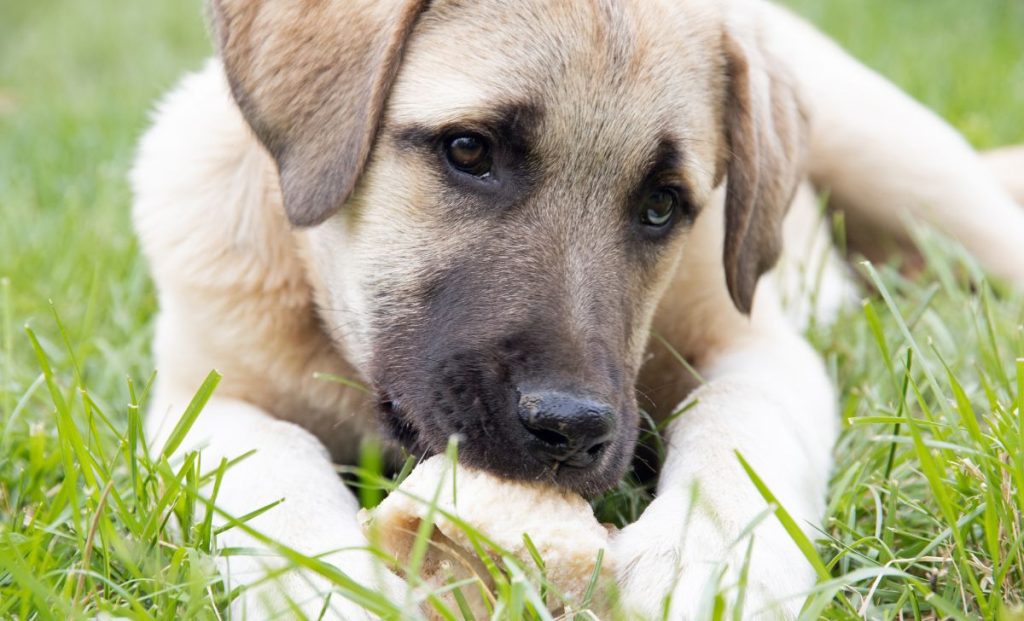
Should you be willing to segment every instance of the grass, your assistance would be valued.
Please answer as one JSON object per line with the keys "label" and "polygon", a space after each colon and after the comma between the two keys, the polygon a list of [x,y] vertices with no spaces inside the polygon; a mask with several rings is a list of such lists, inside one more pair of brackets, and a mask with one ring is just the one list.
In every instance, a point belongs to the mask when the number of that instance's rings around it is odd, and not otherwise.
{"label": "grass", "polygon": [[[148,454],[141,440],[140,413],[154,371],[148,353],[154,295],[130,229],[125,174],[152,100],[209,53],[198,2],[116,3],[112,0],[6,0],[0,8],[0,619],[88,618],[103,612],[134,618],[220,618],[230,597],[213,569],[215,528],[197,490],[220,475],[221,465]],[[1024,298],[986,282],[971,261],[938,239],[923,242],[930,259],[926,274],[909,282],[888,266],[862,267],[864,305],[808,335],[824,353],[840,387],[844,420],[826,521],[810,553],[825,571],[804,617],[905,619],[1007,617],[1024,602],[1024,528]],[[1014,0],[791,0],[793,4],[863,58],[951,120],[979,147],[1024,141],[1024,4]],[[542,618],[539,589],[516,575],[537,575],[538,568],[507,558],[508,570],[495,573],[500,618]],[[626,521],[643,508],[647,492],[628,482],[596,504],[599,516]],[[341,592],[366,597],[384,613],[397,605],[362,593],[331,567],[291,554],[292,559],[334,580]],[[392,484],[364,472],[363,482],[375,490]]]}

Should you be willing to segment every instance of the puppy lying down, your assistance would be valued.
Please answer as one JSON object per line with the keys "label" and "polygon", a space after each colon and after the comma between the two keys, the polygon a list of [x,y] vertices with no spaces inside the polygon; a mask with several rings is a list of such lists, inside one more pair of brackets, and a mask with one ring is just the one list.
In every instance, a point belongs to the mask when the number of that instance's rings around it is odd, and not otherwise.
{"label": "puppy lying down", "polygon": [[[434,588],[469,578],[480,577],[490,593],[494,584],[470,537],[460,523],[483,535],[490,544],[482,546],[499,567],[505,567],[494,546],[510,554],[522,568],[535,569],[537,565],[524,538],[527,533],[542,560],[547,583],[577,608],[586,598],[588,587],[597,572],[597,586],[610,581],[615,574],[611,561],[603,552],[608,549],[610,529],[597,522],[588,503],[579,495],[538,482],[511,481],[460,465],[454,470],[450,461],[439,455],[424,461],[376,509],[360,511],[360,523],[370,539],[395,556],[403,568],[412,555],[417,533],[424,519],[430,519],[434,527],[419,574]],[[462,593],[476,616],[487,615],[483,593],[477,584],[461,588]],[[549,597],[547,604],[560,612],[563,598]],[[457,612],[456,601],[449,592],[440,598]],[[593,609],[602,605],[592,601],[588,605]],[[594,597],[601,590],[599,586],[593,590]]]}

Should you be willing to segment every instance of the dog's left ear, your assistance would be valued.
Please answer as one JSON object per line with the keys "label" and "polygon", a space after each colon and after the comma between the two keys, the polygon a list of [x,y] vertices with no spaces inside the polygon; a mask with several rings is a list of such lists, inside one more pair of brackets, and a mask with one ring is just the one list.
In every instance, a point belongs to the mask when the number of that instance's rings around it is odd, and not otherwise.
{"label": "dog's left ear", "polygon": [[250,127],[278,164],[284,207],[291,222],[301,227],[320,223],[337,211],[350,195],[369,158],[387,96],[398,68],[405,43],[419,14],[426,8],[430,0],[209,0],[213,30],[232,92]]}
{"label": "dog's left ear", "polygon": [[802,175],[807,139],[807,123],[795,89],[784,68],[770,58],[757,41],[754,33],[747,37],[736,36],[726,28],[723,37],[727,83],[724,121],[727,143],[726,227],[723,259],[729,293],[736,307],[745,314],[750,314],[757,282],[762,274],[773,267],[782,252],[782,223]]}

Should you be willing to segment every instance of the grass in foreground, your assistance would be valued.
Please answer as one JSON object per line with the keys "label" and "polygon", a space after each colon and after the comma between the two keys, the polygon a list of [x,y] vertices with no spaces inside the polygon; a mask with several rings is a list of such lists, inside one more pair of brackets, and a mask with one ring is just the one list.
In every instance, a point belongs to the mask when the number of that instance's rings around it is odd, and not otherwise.
{"label": "grass in foreground", "polygon": [[[197,3],[127,4],[104,0],[58,3],[15,0],[0,7],[0,513],[0,618],[75,618],[105,611],[133,618],[220,618],[230,597],[214,571],[213,540],[216,534],[197,491],[219,466],[147,455],[141,442],[139,418],[153,370],[146,356],[154,301],[127,222],[129,195],[123,178],[150,101],[208,52]],[[909,282],[888,268],[864,269],[866,305],[810,335],[827,357],[840,386],[846,427],[836,451],[837,463],[827,517],[815,550],[828,573],[806,611],[806,619],[993,617],[1024,600],[1021,513],[1024,509],[1024,299],[985,285],[973,267],[941,244],[927,243],[933,259],[925,275]],[[826,3],[793,0],[831,32],[956,123],[979,147],[1024,140],[1024,5],[1010,0],[984,0],[966,6],[954,0],[844,0]],[[497,588],[504,618],[544,618],[530,602],[540,591],[506,578]],[[647,492],[626,483],[596,505],[601,516],[628,520],[643,508]],[[322,566],[349,593],[355,587]],[[383,612],[398,603],[375,600]]]}

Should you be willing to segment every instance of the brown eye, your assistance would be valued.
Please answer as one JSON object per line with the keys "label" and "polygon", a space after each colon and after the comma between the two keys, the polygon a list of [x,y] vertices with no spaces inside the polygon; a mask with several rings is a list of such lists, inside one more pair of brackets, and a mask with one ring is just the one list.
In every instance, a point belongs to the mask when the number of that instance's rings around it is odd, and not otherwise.
{"label": "brown eye", "polygon": [[459,171],[479,177],[486,178],[491,174],[492,160],[489,146],[484,138],[475,134],[460,134],[448,138],[445,142],[445,148],[446,156],[450,164]]}
{"label": "brown eye", "polygon": [[662,228],[669,224],[679,206],[679,195],[673,188],[659,188],[646,195],[641,205],[640,214],[640,220],[643,225],[655,228]]}

